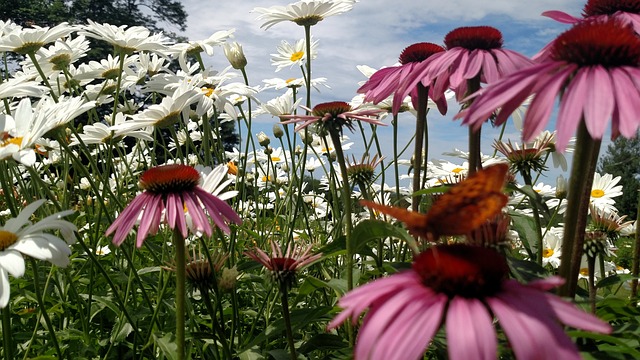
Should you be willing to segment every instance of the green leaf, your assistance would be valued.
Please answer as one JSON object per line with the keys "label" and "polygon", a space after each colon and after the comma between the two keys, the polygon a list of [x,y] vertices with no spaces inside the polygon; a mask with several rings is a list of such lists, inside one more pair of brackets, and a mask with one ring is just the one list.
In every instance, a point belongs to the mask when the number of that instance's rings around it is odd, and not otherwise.
{"label": "green leaf", "polygon": [[163,268],[159,266],[155,266],[153,267],[146,267],[139,270],[138,269],[138,274],[141,275],[148,273],[161,271],[162,269]]}
{"label": "green leaf", "polygon": [[510,268],[515,278],[521,281],[526,283],[538,279],[543,278],[548,276],[547,270],[536,263],[528,260],[521,260],[510,257],[507,257],[507,261]]}
{"label": "green leaf", "polygon": [[169,333],[160,338],[157,334],[154,333],[153,336],[154,341],[165,357],[170,360],[177,360],[178,354],[177,344],[175,343],[175,339],[173,335]]}
{"label": "green leaf", "polygon": [[598,288],[606,287],[619,284],[636,278],[638,278],[630,274],[617,274],[615,275],[609,276],[599,281],[596,285],[597,289]]}
{"label": "green leaf", "polygon": [[413,237],[409,235],[405,229],[395,226],[387,222],[376,220],[364,220],[353,229],[352,238],[354,241],[354,253],[361,253],[361,250],[365,248],[367,243],[373,240],[382,239],[389,237],[396,238],[407,242],[410,248],[416,252],[418,252],[418,247]]}
{"label": "green leaf", "polygon": [[309,340],[302,345],[299,349],[299,353],[309,353],[315,350],[322,351],[333,350],[337,350],[347,348],[349,345],[342,336],[331,334],[320,333],[320,334],[315,335]]}

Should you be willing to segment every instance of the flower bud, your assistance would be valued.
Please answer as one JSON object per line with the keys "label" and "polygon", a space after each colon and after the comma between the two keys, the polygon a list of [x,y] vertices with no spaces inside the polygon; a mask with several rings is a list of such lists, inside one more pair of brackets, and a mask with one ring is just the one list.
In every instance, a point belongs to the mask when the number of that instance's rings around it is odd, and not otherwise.
{"label": "flower bud", "polygon": [[220,277],[218,285],[220,289],[224,292],[230,291],[234,289],[239,273],[235,265],[234,267],[228,268],[224,268]]}
{"label": "flower bud", "polygon": [[245,68],[247,64],[247,60],[243,52],[242,46],[236,42],[231,43],[225,43],[223,49],[225,55],[233,68],[239,70]]}
{"label": "flower bud", "polygon": [[265,147],[269,145],[270,143],[270,138],[263,132],[261,132],[257,134],[258,141],[261,146]]}
{"label": "flower bud", "polygon": [[284,134],[282,127],[278,124],[277,123],[273,125],[273,130],[272,128],[273,134],[277,139],[283,138],[282,137]]}
{"label": "flower bud", "polygon": [[567,183],[563,176],[561,175],[557,177],[556,184],[556,197],[559,199],[565,199],[567,195]]}

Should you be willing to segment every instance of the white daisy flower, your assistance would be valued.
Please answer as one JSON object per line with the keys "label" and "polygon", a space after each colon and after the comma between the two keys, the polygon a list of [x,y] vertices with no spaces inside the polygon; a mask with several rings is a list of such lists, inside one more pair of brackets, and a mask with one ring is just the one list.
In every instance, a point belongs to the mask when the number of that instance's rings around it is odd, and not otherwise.
{"label": "white daisy flower", "polygon": [[45,45],[67,36],[76,29],[68,23],[64,22],[51,28],[45,27],[33,26],[33,28],[16,28],[5,36],[0,37],[0,52],[5,51],[10,51],[22,54],[34,54]]}
{"label": "white daisy flower", "polygon": [[170,40],[161,33],[151,35],[150,31],[144,27],[140,26],[134,26],[128,27],[125,25],[119,26],[111,25],[106,23],[100,24],[96,23],[88,19],[88,25],[83,26],[83,30],[77,32],[81,35],[102,40],[111,44],[115,47],[116,51],[122,54],[131,54],[136,51],[147,51],[163,53],[167,49],[166,45]]}
{"label": "white daisy flower", "polygon": [[[37,209],[46,201],[38,200],[28,205],[14,218],[9,219],[0,229],[0,308],[4,308],[8,304],[10,293],[9,274],[15,277],[20,277],[24,275],[25,269],[24,255],[40,260],[45,260],[57,266],[64,267],[68,265],[71,252],[68,244],[75,242],[74,231],[78,230],[75,225],[61,218],[73,214],[72,210],[62,211],[49,216],[33,224],[29,220]],[[67,242],[46,232],[59,230]]]}
{"label": "white daisy flower", "polygon": [[606,174],[602,175],[596,172],[594,178],[591,192],[590,203],[600,209],[610,212],[616,212],[614,205],[615,203],[614,197],[622,196],[622,185],[617,185],[621,179],[620,175],[614,178],[612,174]]}
{"label": "white daisy flower", "polygon": [[252,12],[261,13],[256,20],[264,21],[260,28],[267,29],[278,23],[288,21],[294,22],[301,26],[313,26],[327,17],[337,15],[351,10],[356,0],[303,0],[283,6],[273,6],[268,8],[260,7],[253,8]]}
{"label": "white daisy flower", "polygon": [[[302,66],[306,63],[306,45],[304,39],[300,39],[295,44],[291,44],[284,39],[277,48],[277,54],[271,54],[271,64],[276,67],[276,72],[277,72],[287,67]],[[316,40],[311,42],[311,59],[315,59],[317,56],[317,52],[318,40]]]}

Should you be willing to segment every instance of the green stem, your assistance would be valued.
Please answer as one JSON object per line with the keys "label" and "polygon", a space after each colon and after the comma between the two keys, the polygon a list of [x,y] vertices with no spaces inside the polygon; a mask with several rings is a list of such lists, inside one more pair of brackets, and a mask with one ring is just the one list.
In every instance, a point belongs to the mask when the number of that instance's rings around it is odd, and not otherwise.
{"label": "green stem", "polygon": [[634,246],[633,260],[632,265],[631,274],[635,277],[631,283],[631,298],[637,298],[638,282],[638,276],[640,272],[640,231],[638,231],[638,227],[640,224],[640,193],[638,193],[638,203],[637,212],[636,227],[634,239],[635,239]]}
{"label": "green stem", "polygon": [[568,202],[564,220],[563,251],[558,274],[567,281],[559,290],[559,295],[573,298],[576,292],[578,276],[583,249],[584,237],[593,178],[601,141],[592,139],[583,121],[581,121],[578,130],[569,183]]}
{"label": "green stem", "polygon": [[13,356],[14,349],[11,325],[11,315],[10,304],[7,304],[2,311],[2,325],[4,357],[5,360],[14,360],[14,354]]}
{"label": "green stem", "polygon": [[[423,169],[426,177],[426,168],[422,169],[422,154],[425,130],[427,122],[427,112],[428,88],[421,84],[417,84],[418,92],[418,102],[416,120],[416,131],[415,135],[414,158],[413,164],[414,168],[413,181],[413,192],[415,193],[421,189],[421,174]],[[420,203],[419,199],[413,195],[412,208],[413,211],[418,211]]]}
{"label": "green stem", "polygon": [[287,288],[285,284],[281,284],[280,288],[282,307],[283,319],[285,323],[286,334],[288,343],[290,350],[290,355],[292,360],[297,360],[297,357],[291,324],[290,314],[288,302],[288,293]]}
{"label": "green stem", "polygon": [[[595,257],[587,256],[588,276],[589,301],[591,313],[595,314],[596,310],[596,297],[595,274]],[[603,276],[605,275],[600,275]]]}
{"label": "green stem", "polygon": [[340,140],[340,135],[337,130],[331,130],[329,132],[335,148],[337,160],[340,167],[342,178],[343,201],[345,213],[343,215],[345,227],[345,231],[347,258],[347,289],[350,291],[353,287],[353,247],[351,236],[352,224],[351,215],[352,211],[351,198],[351,189],[349,182],[346,165],[346,161]]}
{"label": "green stem", "polygon": [[[543,244],[542,225],[540,221],[540,218],[538,206],[538,202],[535,197],[531,196],[529,199],[533,214],[533,219],[536,225],[536,247],[537,245],[536,261],[538,265],[542,266],[543,254]],[[528,169],[522,169],[521,174],[526,185],[530,186],[533,192],[533,183],[531,175]]]}
{"label": "green stem", "polygon": [[394,158],[393,158],[395,181],[396,195],[396,199],[393,201],[398,201],[400,197],[399,171],[398,160],[399,159],[398,152],[398,114],[394,114],[392,122],[393,130],[393,150]]}
{"label": "green stem", "polygon": [[185,360],[185,294],[186,272],[186,268],[185,239],[177,229],[174,229],[173,236],[173,244],[176,250],[176,297],[175,301],[176,309],[176,341],[178,352],[178,360]]}
{"label": "green stem", "polygon": [[58,343],[55,331],[52,324],[45,305],[43,300],[39,282],[39,274],[36,260],[30,257],[30,261],[33,268],[33,280],[34,290],[38,304],[46,324],[57,354],[59,359],[63,359],[61,350]]}

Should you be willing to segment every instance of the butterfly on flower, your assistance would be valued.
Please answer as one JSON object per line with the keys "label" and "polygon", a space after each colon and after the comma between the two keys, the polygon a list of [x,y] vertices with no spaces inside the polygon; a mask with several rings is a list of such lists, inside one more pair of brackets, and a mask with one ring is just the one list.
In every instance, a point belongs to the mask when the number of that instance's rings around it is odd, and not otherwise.
{"label": "butterfly on flower", "polygon": [[480,226],[489,219],[499,214],[509,198],[501,191],[505,185],[508,169],[508,164],[497,164],[478,171],[463,181],[453,186],[436,200],[426,214],[410,211],[403,208],[388,206],[364,200],[359,203],[363,205],[404,222],[409,232],[415,236],[435,241],[441,236],[467,235]]}

